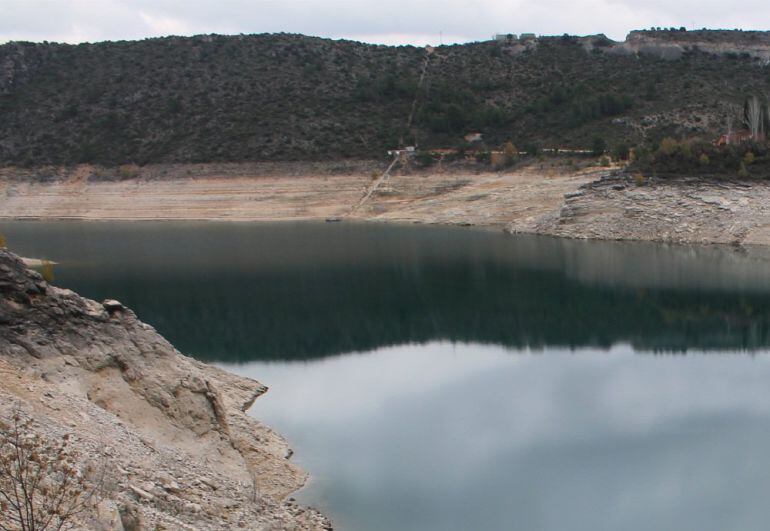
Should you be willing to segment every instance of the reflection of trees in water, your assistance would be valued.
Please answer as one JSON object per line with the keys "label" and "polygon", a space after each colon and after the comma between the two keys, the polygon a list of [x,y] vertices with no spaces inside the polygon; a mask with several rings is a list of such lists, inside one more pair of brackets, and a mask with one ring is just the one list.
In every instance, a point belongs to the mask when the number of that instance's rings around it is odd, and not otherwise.
{"label": "reflection of trees in water", "polygon": [[419,268],[384,266],[309,268],[304,272],[217,275],[202,282],[197,274],[127,273],[118,286],[113,278],[72,279],[67,285],[98,298],[108,293],[131,306],[142,319],[152,324],[182,351],[202,359],[234,362],[261,359],[307,359],[391,345],[436,340],[498,344],[510,347],[608,347],[617,342],[630,342],[639,350],[684,352],[688,349],[752,350],[770,345],[770,294],[757,294],[663,289],[647,290],[587,286],[558,272],[535,271],[476,261],[444,263],[422,263]]}

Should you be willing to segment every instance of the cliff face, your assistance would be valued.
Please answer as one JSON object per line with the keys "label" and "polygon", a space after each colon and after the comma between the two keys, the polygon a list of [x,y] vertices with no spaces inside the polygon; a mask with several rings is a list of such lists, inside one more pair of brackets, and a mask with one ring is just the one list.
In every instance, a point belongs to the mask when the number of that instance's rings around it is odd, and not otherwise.
{"label": "cliff face", "polygon": [[316,529],[329,525],[319,514],[282,500],[303,484],[307,475],[287,460],[291,453],[283,439],[244,413],[266,388],[260,384],[202,364],[180,354],[151,327],[139,321],[133,313],[116,301],[96,302],[50,285],[8,251],[0,250],[0,415],[6,419],[15,406],[31,416],[40,432],[48,438],[72,433],[83,454],[103,455],[113,471],[114,488],[105,502],[106,511],[135,506],[150,529],[159,524],[167,528],[228,529],[239,523],[254,526],[278,525],[282,529]]}
{"label": "cliff face", "polygon": [[611,42],[602,37],[589,37],[582,39],[587,48],[610,54],[624,54],[644,55],[666,60],[676,60],[688,53],[702,53],[729,57],[740,56],[757,60],[764,64],[770,63],[770,32],[711,30],[688,31],[672,30],[663,30],[659,31],[632,31],[623,42]]}
{"label": "cliff face", "polygon": [[[0,166],[93,163],[108,165],[130,164],[313,160],[381,157],[401,140],[425,147],[455,147],[469,131],[481,131],[488,146],[495,147],[510,139],[523,150],[530,142],[562,147],[587,148],[595,134],[602,136],[611,144],[675,134],[718,135],[746,95],[763,93],[766,86],[767,35],[761,34],[694,32],[635,32],[622,44],[600,37],[557,37],[436,47],[431,53],[413,46],[389,47],[292,35],[204,36],[76,45],[11,43],[0,46]],[[406,123],[413,105],[416,112],[409,130]]]}

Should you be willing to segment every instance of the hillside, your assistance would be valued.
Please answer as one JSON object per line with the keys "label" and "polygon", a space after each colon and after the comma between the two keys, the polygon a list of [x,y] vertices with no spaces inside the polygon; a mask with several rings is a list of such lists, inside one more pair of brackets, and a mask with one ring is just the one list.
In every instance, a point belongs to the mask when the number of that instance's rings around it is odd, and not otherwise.
{"label": "hillside", "polygon": [[[0,46],[0,164],[24,166],[89,162],[110,165],[133,163],[317,160],[383,157],[385,150],[398,146],[400,139],[426,147],[453,147],[472,129],[484,133],[487,144],[493,146],[510,139],[518,146],[590,147],[592,137],[600,134],[609,144],[636,143],[645,138],[699,134],[710,138],[725,129],[727,119],[748,95],[767,93],[769,79],[765,66],[770,53],[767,34],[752,32],[646,32],[633,32],[625,43],[615,43],[603,37],[546,37],[523,41],[516,39],[437,47],[430,56],[424,48],[381,46],[284,34],[271,35],[171,37],[132,42],[110,42],[82,45],[11,43]],[[405,127],[414,101],[416,111],[411,131]],[[427,57],[425,82],[418,84]]]}

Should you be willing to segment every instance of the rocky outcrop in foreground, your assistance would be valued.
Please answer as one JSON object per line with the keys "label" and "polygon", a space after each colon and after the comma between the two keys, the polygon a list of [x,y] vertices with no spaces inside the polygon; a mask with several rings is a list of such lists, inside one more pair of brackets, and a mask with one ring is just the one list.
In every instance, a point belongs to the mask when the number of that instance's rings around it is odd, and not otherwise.
{"label": "rocky outcrop in foreground", "polygon": [[304,484],[307,475],[288,460],[291,453],[284,439],[244,413],[266,389],[260,383],[230,374],[183,356],[155,331],[117,301],[96,302],[50,285],[11,253],[0,248],[0,420],[7,420],[15,409],[32,418],[35,431],[48,440],[70,435],[81,455],[97,458],[104,468],[103,498],[94,521],[82,524],[85,528],[125,529],[330,529],[329,522],[315,510],[299,507],[287,496]]}

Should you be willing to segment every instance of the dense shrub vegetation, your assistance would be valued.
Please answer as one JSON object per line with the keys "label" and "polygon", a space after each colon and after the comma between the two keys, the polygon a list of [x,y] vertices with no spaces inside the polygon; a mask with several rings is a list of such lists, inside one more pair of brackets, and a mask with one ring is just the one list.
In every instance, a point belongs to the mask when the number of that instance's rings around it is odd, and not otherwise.
{"label": "dense shrub vegetation", "polygon": [[634,162],[630,168],[648,175],[656,175],[662,177],[684,175],[703,175],[730,178],[770,178],[770,150],[766,142],[749,142],[726,146],[716,146],[709,142],[697,139],[678,141],[672,138],[664,138],[658,145],[637,147],[634,151]]}
{"label": "dense shrub vegetation", "polygon": [[[768,73],[758,62],[746,57],[718,57],[695,51],[673,60],[589,52],[573,37],[540,38],[532,49],[520,51],[492,42],[438,47],[431,57],[424,83],[418,84],[426,53],[422,48],[380,46],[283,34],[244,36],[205,36],[77,45],[13,43],[0,46],[0,164],[30,165],[90,162],[113,165],[177,162],[328,159],[381,156],[402,140],[425,147],[456,147],[467,131],[482,131],[487,147],[500,148],[507,140],[522,148],[567,147],[591,149],[593,137],[605,138],[610,152],[645,139],[656,143],[666,136],[717,135],[725,125],[725,117],[750,94],[766,93]],[[411,131],[405,127],[414,104],[415,114]]]}

